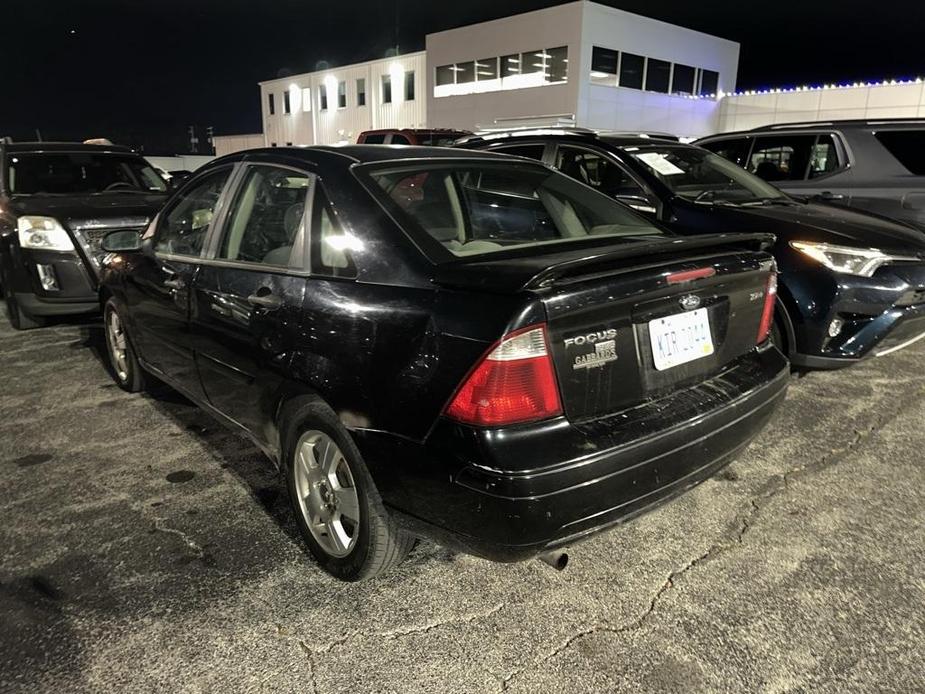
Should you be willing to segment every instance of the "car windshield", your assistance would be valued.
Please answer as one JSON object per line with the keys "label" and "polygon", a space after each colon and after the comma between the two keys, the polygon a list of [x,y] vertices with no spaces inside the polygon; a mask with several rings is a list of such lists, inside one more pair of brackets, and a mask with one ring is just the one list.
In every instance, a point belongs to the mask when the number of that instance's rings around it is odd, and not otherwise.
{"label": "car windshield", "polygon": [[675,194],[686,199],[705,204],[744,204],[788,199],[781,191],[729,161],[704,149],[689,147],[655,145],[651,146],[625,147],[625,151],[645,166]]}
{"label": "car windshield", "polygon": [[392,208],[400,222],[412,234],[423,231],[456,256],[485,254],[510,249],[571,242],[592,237],[610,238],[662,235],[661,231],[619,203],[565,176],[544,167],[510,163],[467,163],[431,164],[372,171],[371,178],[387,195],[387,206]]}
{"label": "car windshield", "polygon": [[71,195],[128,192],[162,193],[167,191],[167,183],[144,159],[138,156],[96,152],[15,152],[9,154],[6,180],[9,193],[16,195]]}

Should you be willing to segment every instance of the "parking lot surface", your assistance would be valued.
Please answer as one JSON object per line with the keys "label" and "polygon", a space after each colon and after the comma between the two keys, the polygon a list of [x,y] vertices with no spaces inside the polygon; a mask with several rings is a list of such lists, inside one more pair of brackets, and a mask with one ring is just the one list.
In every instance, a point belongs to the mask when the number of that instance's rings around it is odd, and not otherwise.
{"label": "parking lot surface", "polygon": [[299,541],[273,468],[258,450],[167,389],[140,397],[115,388],[100,359],[101,335],[93,323],[66,323],[26,333],[14,333],[4,319],[0,340],[0,692],[103,691],[446,692],[925,691],[925,512],[925,366],[925,344],[847,370],[795,380],[776,420],[738,460],[717,477],[647,516],[573,548],[569,568],[560,574],[539,562],[496,565],[421,542],[400,569],[366,584],[340,584],[316,568]]}

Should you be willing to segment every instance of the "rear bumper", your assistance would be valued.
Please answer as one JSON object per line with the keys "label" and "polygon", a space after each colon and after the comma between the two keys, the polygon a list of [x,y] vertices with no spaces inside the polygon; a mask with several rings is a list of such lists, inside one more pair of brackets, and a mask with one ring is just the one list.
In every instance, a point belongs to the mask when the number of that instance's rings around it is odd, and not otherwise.
{"label": "rear bumper", "polygon": [[609,418],[573,424],[562,418],[514,430],[474,430],[445,421],[439,423],[425,445],[403,441],[392,452],[381,435],[358,434],[358,441],[385,501],[410,530],[472,554],[499,561],[515,561],[528,558],[548,549],[566,545],[637,516],[699,483],[732,460],[764,426],[784,396],[789,378],[788,364],[776,349],[749,356],[749,362],[669,398]]}

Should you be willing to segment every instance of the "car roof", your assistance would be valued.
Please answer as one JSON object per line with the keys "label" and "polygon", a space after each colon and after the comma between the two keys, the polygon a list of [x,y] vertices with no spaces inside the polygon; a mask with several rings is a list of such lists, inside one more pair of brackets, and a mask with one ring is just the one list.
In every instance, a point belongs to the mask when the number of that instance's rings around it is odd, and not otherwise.
{"label": "car roof", "polygon": [[87,144],[72,142],[9,142],[0,143],[0,147],[9,152],[104,152],[135,153],[130,148],[118,145]]}
{"label": "car roof", "polygon": [[462,129],[444,128],[383,128],[379,129],[364,130],[361,135],[372,134],[403,133],[425,134],[438,133],[467,133],[468,131]]}
{"label": "car roof", "polygon": [[839,120],[794,122],[771,124],[746,130],[733,131],[707,136],[700,139],[705,140],[716,138],[724,138],[732,136],[751,135],[758,133],[783,132],[798,130],[817,131],[829,131],[835,129],[843,131],[858,130],[868,130],[872,128],[889,129],[925,128],[925,118],[882,118],[880,119],[853,119]]}
{"label": "car roof", "polygon": [[498,141],[515,141],[519,139],[547,140],[552,139],[574,141],[597,142],[603,140],[612,145],[636,145],[650,143],[654,140],[661,142],[678,142],[678,137],[668,133],[658,132],[637,132],[600,130],[572,127],[538,127],[479,132],[459,140],[457,144],[466,145],[488,143]]}
{"label": "car roof", "polygon": [[317,145],[297,147],[275,147],[246,150],[224,156],[209,163],[210,167],[217,162],[233,161],[243,159],[249,156],[263,156],[270,155],[288,159],[301,159],[309,163],[314,163],[319,153],[342,160],[345,164],[427,159],[464,159],[506,159],[523,163],[523,158],[499,153],[440,147],[404,145],[358,144],[345,145]]}

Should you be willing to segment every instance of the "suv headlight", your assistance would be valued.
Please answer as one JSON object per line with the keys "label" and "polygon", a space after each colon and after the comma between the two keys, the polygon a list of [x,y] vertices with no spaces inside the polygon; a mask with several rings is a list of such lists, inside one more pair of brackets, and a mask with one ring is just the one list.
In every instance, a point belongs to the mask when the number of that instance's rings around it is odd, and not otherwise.
{"label": "suv headlight", "polygon": [[74,245],[68,233],[57,220],[51,217],[39,216],[22,216],[17,219],[18,236],[20,245],[23,248],[58,251],[74,251]]}
{"label": "suv headlight", "polygon": [[835,272],[867,277],[871,277],[881,266],[895,262],[909,261],[914,262],[922,262],[916,257],[891,255],[874,248],[865,249],[814,242],[792,241],[790,246]]}

